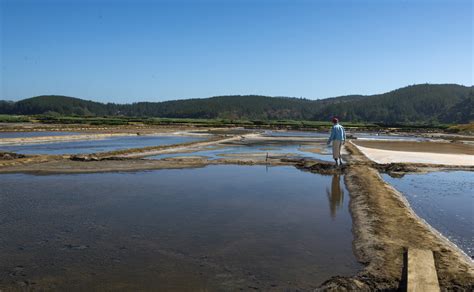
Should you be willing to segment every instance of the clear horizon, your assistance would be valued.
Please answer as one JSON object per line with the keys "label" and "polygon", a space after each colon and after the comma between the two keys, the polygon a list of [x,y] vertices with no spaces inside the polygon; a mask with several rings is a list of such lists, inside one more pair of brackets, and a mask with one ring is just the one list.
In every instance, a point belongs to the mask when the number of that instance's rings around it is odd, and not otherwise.
{"label": "clear horizon", "polygon": [[472,87],[473,67],[472,45],[473,35],[473,5],[471,1],[456,0],[452,1],[303,1],[245,1],[108,1],[0,0],[1,30],[0,61],[0,99],[17,100],[39,95],[64,95],[102,102],[129,103],[143,101],[158,101],[229,95],[257,95],[299,97],[314,99],[354,94],[370,95],[382,93],[415,84],[429,84],[452,83]]}

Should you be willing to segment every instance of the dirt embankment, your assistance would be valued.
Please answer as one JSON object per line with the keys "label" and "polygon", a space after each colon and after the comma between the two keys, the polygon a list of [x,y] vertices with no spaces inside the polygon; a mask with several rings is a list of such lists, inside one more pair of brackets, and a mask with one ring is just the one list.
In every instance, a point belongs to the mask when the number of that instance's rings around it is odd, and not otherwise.
{"label": "dirt embankment", "polygon": [[277,159],[244,158],[240,157],[209,160],[205,157],[195,156],[190,157],[179,157],[156,160],[151,159],[121,158],[113,157],[96,160],[76,160],[65,158],[54,157],[54,159],[44,157],[41,161],[38,157],[35,162],[11,164],[0,168],[0,173],[25,173],[48,174],[82,173],[119,172],[125,171],[130,172],[148,170],[171,169],[196,168],[211,165],[265,165],[269,166],[292,165],[297,164],[295,162],[277,158]]}
{"label": "dirt embankment", "polygon": [[346,168],[345,182],[351,197],[350,208],[353,220],[354,250],[359,261],[365,264],[365,268],[357,276],[349,278],[336,277],[326,282],[321,289],[337,291],[352,290],[396,290],[404,287],[405,281],[406,266],[404,262],[407,250],[411,248],[429,249],[434,252],[436,268],[440,284],[442,290],[472,291],[474,287],[474,262],[458,248],[421,219],[415,214],[402,194],[383,181],[377,170],[372,165],[356,148],[349,145],[349,149],[352,155],[346,158],[353,163]]}

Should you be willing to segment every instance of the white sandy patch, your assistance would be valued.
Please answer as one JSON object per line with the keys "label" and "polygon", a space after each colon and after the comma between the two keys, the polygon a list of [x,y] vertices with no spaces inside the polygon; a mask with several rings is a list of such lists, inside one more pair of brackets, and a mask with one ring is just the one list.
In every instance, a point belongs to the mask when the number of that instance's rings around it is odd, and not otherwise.
{"label": "white sandy patch", "polygon": [[[166,134],[170,134],[178,136],[211,136],[213,135],[206,132],[200,132],[182,131],[175,131],[177,132],[168,133]],[[161,133],[157,133],[154,135],[164,135]]]}
{"label": "white sandy patch", "polygon": [[474,166],[474,155],[462,154],[450,154],[434,153],[420,152],[398,151],[384,150],[364,147],[356,145],[357,148],[365,155],[374,162],[383,164],[395,162],[396,163],[421,163],[434,164],[451,165]]}

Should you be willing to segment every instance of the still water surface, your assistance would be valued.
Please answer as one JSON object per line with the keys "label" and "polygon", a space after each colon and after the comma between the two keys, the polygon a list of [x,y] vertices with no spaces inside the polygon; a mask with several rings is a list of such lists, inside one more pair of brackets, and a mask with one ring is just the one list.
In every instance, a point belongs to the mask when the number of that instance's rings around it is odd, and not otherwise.
{"label": "still water surface", "polygon": [[97,140],[86,140],[38,144],[32,144],[5,146],[0,145],[0,151],[9,151],[24,154],[68,154],[91,153],[110,151],[123,149],[175,144],[201,140],[202,138],[195,137],[173,136],[123,136],[121,137],[115,137]]}
{"label": "still water surface", "polygon": [[355,133],[350,133],[358,139],[367,140],[385,140],[406,141],[426,141],[430,139],[424,137],[413,135],[405,135],[391,134],[393,135],[385,134],[371,133],[357,132],[353,132]]}
{"label": "still water surface", "polygon": [[[427,140],[429,139],[414,135],[383,134],[368,132],[347,132],[347,133],[359,139],[376,140],[397,140],[416,141],[420,141]],[[288,137],[286,136],[295,137],[307,137],[324,138],[328,139],[330,135],[330,130],[326,132],[308,131],[269,131],[264,131],[263,135],[271,137]]]}
{"label": "still water surface", "polygon": [[453,171],[449,172],[434,172],[426,174],[408,174],[401,178],[393,178],[384,174],[384,179],[405,195],[415,212],[432,226],[442,233],[461,248],[467,254],[472,257],[474,256],[474,172],[462,171]]}
{"label": "still water surface", "polygon": [[272,137],[312,137],[325,138],[329,138],[330,133],[328,132],[305,131],[276,131],[266,130],[268,131],[264,131],[263,135],[265,136]]}
{"label": "still water surface", "polygon": [[207,289],[212,291],[233,290],[283,290],[287,288],[311,290],[333,275],[353,275],[360,267],[352,253],[351,219],[348,209],[348,194],[343,184],[343,176],[323,176],[299,171],[292,167],[236,166],[213,166],[199,169],[163,170],[144,172],[38,176],[22,174],[1,174],[0,201],[2,205],[0,218],[0,288],[23,287],[64,290],[133,290],[192,291]]}
{"label": "still water surface", "polygon": [[69,132],[49,131],[38,131],[34,132],[0,132],[0,139],[3,138],[22,138],[37,137],[52,136],[56,136],[77,135],[86,134],[88,133],[73,132]]}
{"label": "still water surface", "polygon": [[[333,161],[330,149],[324,144],[318,144],[314,143],[310,145],[306,144],[302,145],[293,143],[275,143],[271,144],[267,142],[267,143],[237,146],[230,144],[225,145],[225,147],[221,148],[210,147],[209,149],[201,150],[189,153],[178,153],[157,155],[147,157],[150,159],[160,159],[176,157],[201,156],[204,156],[211,160],[216,159],[223,158],[227,156],[234,156],[234,154],[245,156],[247,154],[267,154],[271,159],[279,156],[286,155],[304,158],[302,157],[326,161]],[[320,153],[314,153],[307,150],[311,148],[316,148],[320,149]]]}

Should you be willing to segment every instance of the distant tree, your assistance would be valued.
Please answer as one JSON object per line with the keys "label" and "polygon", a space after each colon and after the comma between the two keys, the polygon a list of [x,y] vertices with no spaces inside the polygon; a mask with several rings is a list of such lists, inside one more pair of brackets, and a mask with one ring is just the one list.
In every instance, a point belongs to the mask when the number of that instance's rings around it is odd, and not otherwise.
{"label": "distant tree", "polygon": [[473,87],[468,87],[452,84],[420,84],[406,87],[382,94],[366,96],[352,95],[316,100],[297,98],[250,95],[219,96],[201,99],[193,99],[158,102],[141,102],[129,104],[101,103],[64,96],[49,95],[34,97],[16,102],[0,101],[0,114],[33,114],[56,113],[60,115],[97,116],[161,117],[166,118],[241,119],[258,121],[263,120],[328,120],[335,115],[346,121],[359,121],[391,124],[396,123],[465,123],[473,120]]}

